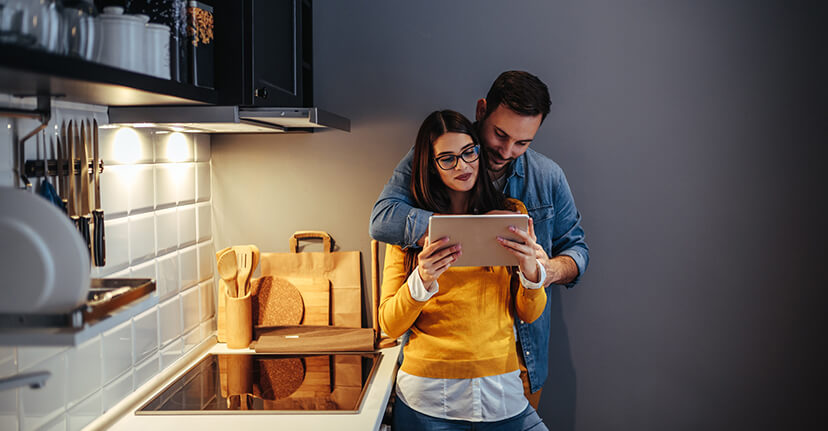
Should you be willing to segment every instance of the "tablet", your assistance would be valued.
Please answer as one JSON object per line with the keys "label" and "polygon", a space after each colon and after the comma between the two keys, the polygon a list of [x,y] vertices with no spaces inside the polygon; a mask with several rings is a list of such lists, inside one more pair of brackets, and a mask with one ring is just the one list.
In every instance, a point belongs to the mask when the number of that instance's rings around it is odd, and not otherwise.
{"label": "tablet", "polygon": [[518,264],[518,259],[496,240],[498,236],[516,241],[523,242],[518,236],[508,230],[509,225],[525,231],[528,231],[528,215],[522,214],[499,214],[497,215],[434,215],[429,218],[429,241],[432,242],[443,237],[449,236],[449,244],[453,245],[458,243],[462,245],[462,255],[451,265],[455,267],[460,266],[512,266]]}

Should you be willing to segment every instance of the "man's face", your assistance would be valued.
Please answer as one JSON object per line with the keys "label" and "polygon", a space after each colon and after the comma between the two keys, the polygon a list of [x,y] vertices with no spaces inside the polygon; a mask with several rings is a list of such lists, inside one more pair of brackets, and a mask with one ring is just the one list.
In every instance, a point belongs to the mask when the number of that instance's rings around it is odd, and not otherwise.
{"label": "man's face", "polygon": [[[486,119],[481,122],[479,131],[483,146],[488,155],[489,171],[496,177],[502,175],[509,163],[524,153],[533,139],[542,122],[542,115],[532,116],[521,115],[505,106],[499,105]],[[478,101],[477,120],[480,121],[485,114],[485,100]]]}

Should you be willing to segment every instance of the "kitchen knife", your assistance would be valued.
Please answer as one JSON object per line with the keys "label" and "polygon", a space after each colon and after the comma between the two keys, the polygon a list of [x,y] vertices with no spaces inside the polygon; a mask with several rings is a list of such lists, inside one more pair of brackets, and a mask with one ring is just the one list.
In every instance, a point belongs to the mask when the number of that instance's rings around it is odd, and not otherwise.
{"label": "kitchen knife", "polygon": [[99,141],[97,120],[93,119],[92,124],[93,165],[93,169],[95,208],[92,215],[93,219],[94,234],[93,243],[94,265],[100,267],[105,266],[106,255],[105,246],[105,238],[104,215],[101,205],[100,180],[100,175],[99,164],[103,164],[99,157]]}
{"label": "kitchen knife", "polygon": [[68,190],[67,184],[68,178],[68,168],[64,171],[64,165],[68,163],[68,155],[65,147],[66,141],[66,126],[64,122],[61,126],[60,134],[57,138],[57,161],[56,170],[57,178],[56,183],[58,186],[58,193],[61,199],[61,207],[64,213],[68,214],[68,198],[67,200]]}
{"label": "kitchen knife", "polygon": [[80,211],[78,221],[78,229],[86,243],[91,258],[91,254],[92,248],[90,230],[91,212],[89,198],[89,163],[87,147],[87,141],[85,121],[81,121],[79,131],[80,137],[77,143],[80,155]]}
{"label": "kitchen knife", "polygon": [[68,213],[74,225],[79,226],[78,218],[77,195],[76,189],[77,187],[77,178],[78,172],[75,166],[75,162],[77,157],[77,149],[75,143],[74,123],[70,120],[68,124],[66,132],[67,132],[68,163],[69,169],[67,178],[68,188],[68,194],[66,195],[68,203]]}

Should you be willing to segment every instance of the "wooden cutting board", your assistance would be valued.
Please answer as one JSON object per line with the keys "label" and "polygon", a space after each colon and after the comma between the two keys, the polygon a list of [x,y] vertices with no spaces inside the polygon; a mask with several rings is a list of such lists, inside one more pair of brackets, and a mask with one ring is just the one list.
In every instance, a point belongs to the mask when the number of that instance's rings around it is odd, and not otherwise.
{"label": "wooden cutting board", "polygon": [[374,333],[372,328],[353,328],[326,326],[302,326],[262,328],[258,331],[258,336],[253,347],[257,353],[297,353],[373,351],[374,343]]}

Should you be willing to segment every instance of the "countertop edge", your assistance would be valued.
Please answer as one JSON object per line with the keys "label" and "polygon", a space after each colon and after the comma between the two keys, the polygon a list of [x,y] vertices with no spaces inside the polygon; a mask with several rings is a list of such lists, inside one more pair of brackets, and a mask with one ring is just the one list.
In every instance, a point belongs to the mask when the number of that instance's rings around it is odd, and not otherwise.
{"label": "countertop edge", "polygon": [[[379,366],[368,387],[360,411],[355,414],[338,413],[227,415],[193,415],[137,416],[133,412],[172,381],[209,353],[231,353],[224,344],[217,344],[213,335],[180,359],[151,379],[103,415],[85,427],[84,430],[101,430],[105,429],[146,431],[148,425],[154,430],[163,430],[167,429],[179,431],[186,420],[186,426],[195,426],[202,430],[211,429],[226,430],[228,423],[232,421],[234,427],[256,426],[262,424],[279,424],[299,426],[321,425],[330,420],[332,425],[360,425],[358,429],[369,429],[378,430],[385,413],[386,407],[393,389],[401,346],[397,345],[389,348],[379,350],[382,354]],[[256,353],[248,349],[231,350],[235,353]]]}

